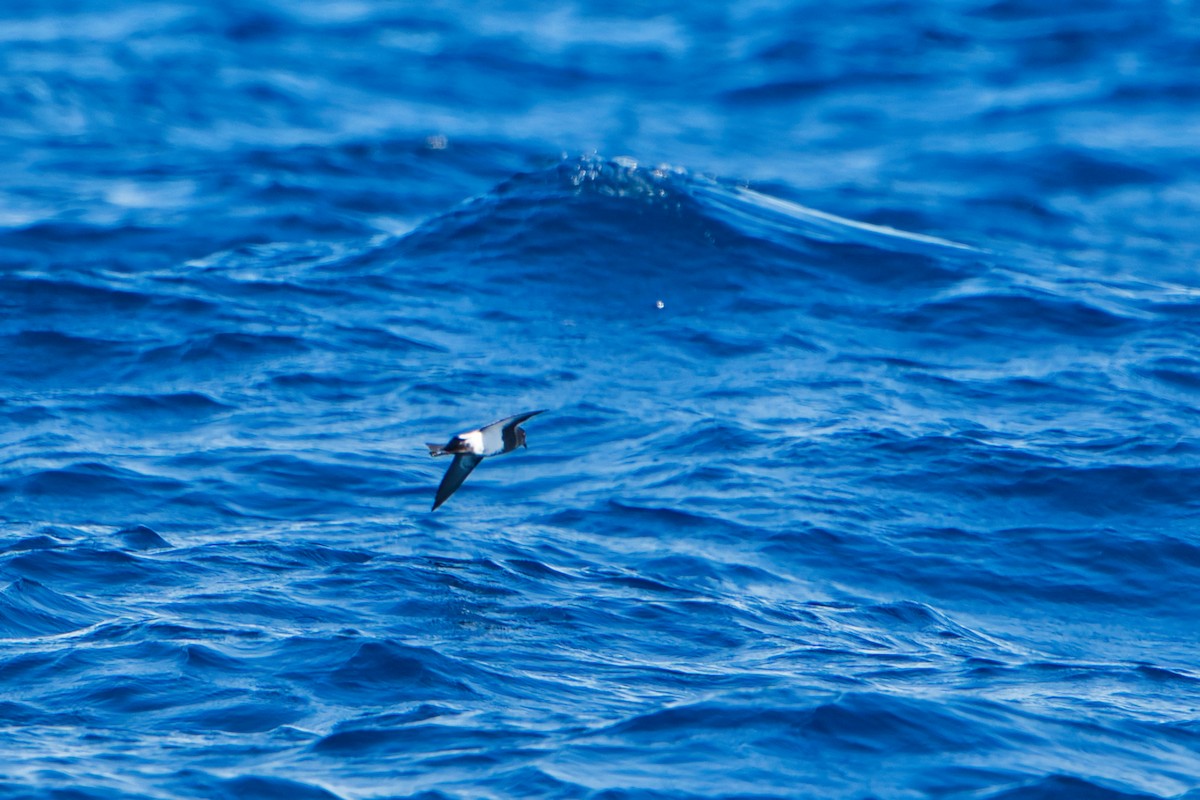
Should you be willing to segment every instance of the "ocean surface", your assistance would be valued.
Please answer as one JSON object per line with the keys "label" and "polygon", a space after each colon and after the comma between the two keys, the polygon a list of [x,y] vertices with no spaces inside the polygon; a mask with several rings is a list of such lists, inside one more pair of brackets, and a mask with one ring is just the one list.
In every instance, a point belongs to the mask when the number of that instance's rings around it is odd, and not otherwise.
{"label": "ocean surface", "polygon": [[[0,19],[0,797],[35,800],[488,798],[921,800],[1198,800],[1200,777],[1200,6],[1187,0],[853,0],[843,3],[488,2],[8,0]],[[446,465],[423,446],[496,419],[544,407],[527,425],[528,449],[486,460],[443,508],[428,510]]]}

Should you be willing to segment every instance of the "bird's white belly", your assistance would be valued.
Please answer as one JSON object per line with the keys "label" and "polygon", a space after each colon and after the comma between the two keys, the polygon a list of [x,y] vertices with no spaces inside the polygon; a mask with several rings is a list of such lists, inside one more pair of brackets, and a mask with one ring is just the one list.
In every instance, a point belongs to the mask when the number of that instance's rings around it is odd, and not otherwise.
{"label": "bird's white belly", "polygon": [[497,426],[491,429],[478,431],[474,432],[480,439],[482,450],[482,455],[489,456],[500,454],[504,452],[503,433],[501,427]]}

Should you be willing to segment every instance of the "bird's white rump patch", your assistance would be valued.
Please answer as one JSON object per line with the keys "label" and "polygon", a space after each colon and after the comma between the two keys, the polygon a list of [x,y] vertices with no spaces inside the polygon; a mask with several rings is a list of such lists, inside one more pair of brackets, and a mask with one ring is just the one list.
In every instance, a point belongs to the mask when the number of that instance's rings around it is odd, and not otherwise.
{"label": "bird's white rump patch", "polygon": [[478,430],[474,430],[466,433],[459,434],[458,438],[466,442],[472,453],[476,455],[484,455],[484,440],[482,431]]}

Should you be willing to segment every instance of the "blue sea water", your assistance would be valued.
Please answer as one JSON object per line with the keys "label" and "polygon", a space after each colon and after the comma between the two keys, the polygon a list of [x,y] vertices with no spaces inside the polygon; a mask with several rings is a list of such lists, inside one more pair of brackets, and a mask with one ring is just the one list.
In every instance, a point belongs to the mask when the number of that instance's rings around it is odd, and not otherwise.
{"label": "blue sea water", "polygon": [[[0,12],[0,797],[87,798],[773,798],[1001,800],[1200,798],[1200,89],[1200,9],[1194,3],[995,0],[701,3],[525,3],[11,0]],[[422,443],[538,407],[526,450],[485,461],[443,509],[428,511],[444,466]]]}

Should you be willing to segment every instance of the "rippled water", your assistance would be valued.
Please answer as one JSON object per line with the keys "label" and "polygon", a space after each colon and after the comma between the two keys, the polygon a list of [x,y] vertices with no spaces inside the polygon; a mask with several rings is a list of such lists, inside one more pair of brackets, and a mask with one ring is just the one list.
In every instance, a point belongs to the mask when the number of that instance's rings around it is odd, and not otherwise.
{"label": "rippled water", "polygon": [[[0,795],[24,798],[896,798],[1121,800],[1200,797],[1200,476],[1197,107],[1200,25],[1194,6],[996,2],[563,6],[374,3],[118,4],[81,0],[0,11],[0,550]],[[430,460],[423,443],[537,407],[527,450],[487,460],[441,510],[428,512],[446,460]]]}

